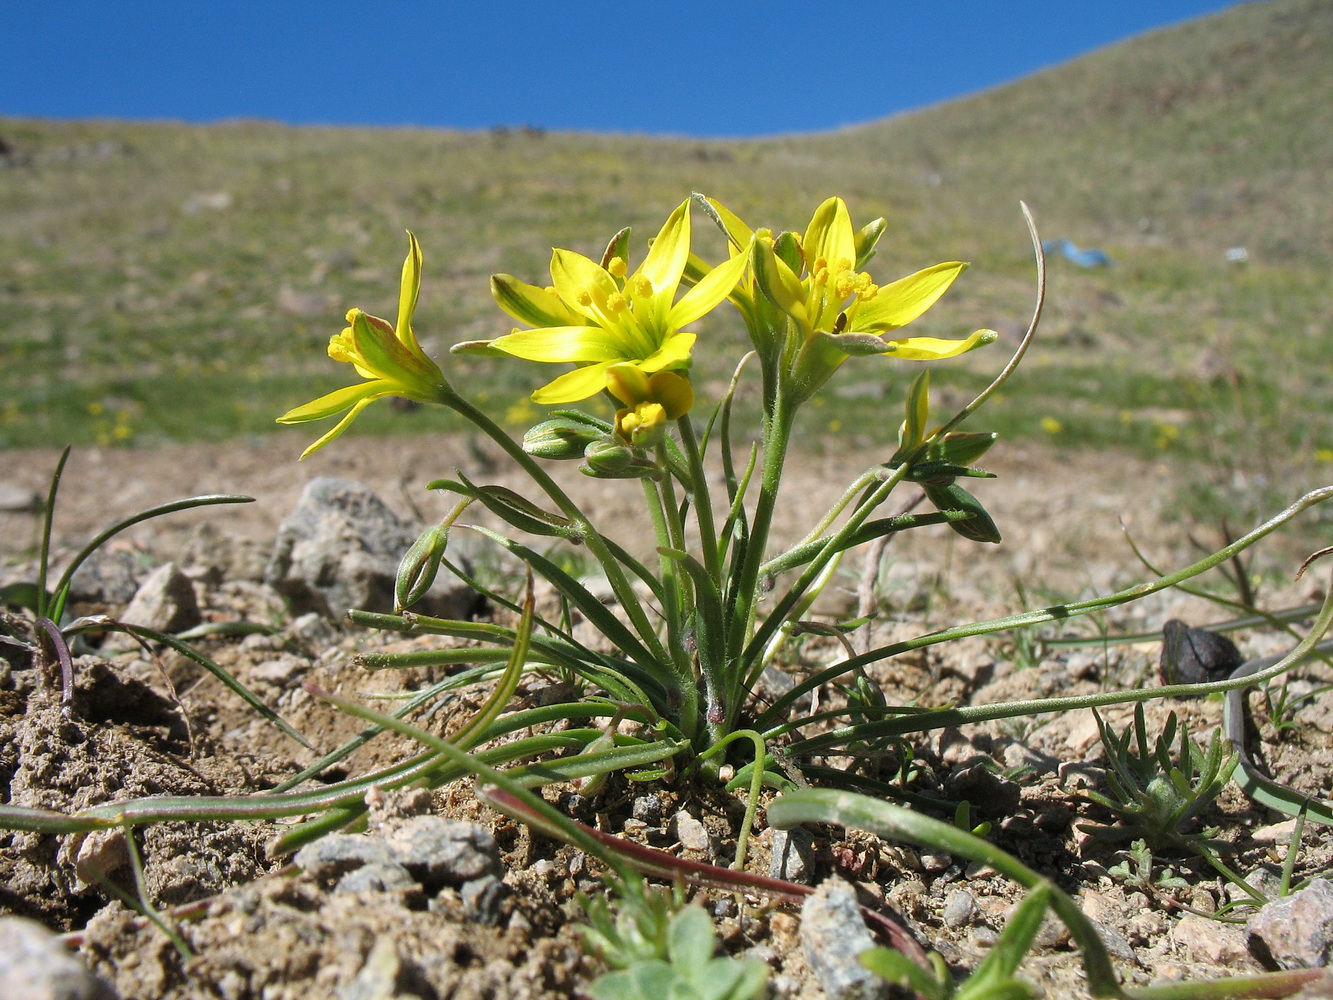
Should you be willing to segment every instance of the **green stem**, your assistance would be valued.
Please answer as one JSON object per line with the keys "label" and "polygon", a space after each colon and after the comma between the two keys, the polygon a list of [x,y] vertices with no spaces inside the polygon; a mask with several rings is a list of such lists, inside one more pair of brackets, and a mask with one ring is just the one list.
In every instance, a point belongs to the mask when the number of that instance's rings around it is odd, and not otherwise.
{"label": "green stem", "polygon": [[[581,509],[568,495],[522,448],[515,440],[488,416],[457,393],[451,392],[441,398],[441,402],[465,418],[499,445],[560,509],[563,514],[583,533],[585,543],[603,569],[620,605],[631,620],[642,641],[662,664],[669,665],[673,662],[636,595],[620,564],[600,534]],[[687,716],[682,718],[682,730],[689,734],[694,730],[696,723]],[[682,692],[688,702],[688,692]]]}

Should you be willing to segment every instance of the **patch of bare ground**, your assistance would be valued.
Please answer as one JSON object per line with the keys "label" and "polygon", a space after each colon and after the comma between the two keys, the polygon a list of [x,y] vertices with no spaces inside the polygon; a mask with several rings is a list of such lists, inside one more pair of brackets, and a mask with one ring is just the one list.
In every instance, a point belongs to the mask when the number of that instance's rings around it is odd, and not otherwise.
{"label": "patch of bare ground", "polygon": [[[437,676],[426,670],[364,673],[350,665],[355,651],[416,648],[448,640],[377,635],[335,624],[291,623],[261,575],[277,527],[314,475],[365,481],[398,511],[426,519],[443,515],[449,500],[422,491],[425,482],[461,467],[471,478],[519,487],[496,456],[470,441],[350,438],[299,466],[295,436],[242,443],[76,452],[69,463],[56,517],[56,567],[109,521],[184,495],[247,492],[257,503],[174,515],[132,530],[114,543],[140,569],[173,560],[193,577],[206,621],[260,620],[281,626],[277,634],[200,640],[201,645],[312,743],[309,751],[265,723],[210,675],[177,655],[89,647],[77,661],[74,706],[63,712],[55,678],[42,675],[29,649],[6,645],[0,661],[0,795],[6,803],[68,811],[143,795],[237,795],[265,792],[363,728],[305,692],[303,682],[359,697],[402,694]],[[458,886],[345,887],[294,869],[268,847],[289,821],[154,824],[135,833],[149,892],[195,955],[185,960],[158,929],[113,899],[98,875],[132,891],[127,846],[120,831],[86,835],[0,834],[0,912],[28,916],[70,936],[91,968],[126,997],[570,997],[598,971],[577,944],[575,892],[597,890],[595,863],[480,806],[464,782],[375,798],[365,833],[374,840],[411,816],[441,816],[481,824],[496,838],[504,889],[486,912]],[[919,790],[968,799],[996,842],[1073,893],[1103,930],[1122,977],[1132,983],[1258,971],[1236,926],[1208,919],[1232,894],[1198,859],[1168,859],[1184,882],[1173,889],[1136,885],[1110,871],[1122,858],[1078,827],[1110,818],[1078,794],[1098,782],[1099,734],[1089,711],[942,730],[826,764],[888,781],[906,763]],[[974,484],[1006,536],[1002,546],[974,546],[939,527],[894,541],[878,582],[876,622],[854,641],[880,644],[951,624],[1116,589],[1148,578],[1123,541],[1122,520],[1155,563],[1173,569],[1199,556],[1168,507],[1174,472],[1167,466],[1021,447],[995,456],[998,479]],[[1020,894],[995,873],[944,855],[847,830],[815,830],[807,879],[838,875],[854,883],[862,901],[896,915],[957,970],[977,965]],[[937,646],[873,665],[867,672],[891,704],[978,704],[1156,684],[1154,644],[1056,650],[1004,635]],[[548,797],[600,829],[701,859],[729,861],[741,817],[735,799],[704,787],[612,783],[594,799],[548,788]],[[759,957],[772,968],[774,995],[812,999],[822,995],[801,952],[798,909],[717,895],[706,897],[727,951]],[[1259,712],[1252,747],[1278,779],[1325,797],[1333,747],[1333,715],[1317,701],[1280,738]],[[779,531],[799,538],[862,466],[851,453],[792,456]],[[1260,829],[1272,821],[1232,789],[1203,820],[1235,845],[1232,865],[1246,874],[1281,863],[1285,845]],[[638,486],[583,480],[571,467],[559,471],[610,535],[637,542]],[[1082,968],[1067,935],[1053,923],[1040,934],[1026,973],[1051,996],[1081,996]],[[1109,632],[1152,630],[1174,616],[1197,624],[1220,616],[1204,602],[1169,593],[1104,616]],[[0,584],[32,574],[35,515],[0,514]],[[414,754],[414,746],[381,736],[321,779],[364,773]],[[44,493],[55,453],[9,452],[5,481]],[[1299,529],[1257,554],[1253,573],[1290,572],[1308,550]],[[1200,733],[1219,723],[1216,701],[1149,703],[1150,731],[1176,710]],[[783,669],[796,675],[831,663],[841,648],[814,640],[794,651]],[[1296,873],[1320,872],[1333,862],[1328,836],[1308,831]],[[823,609],[836,616],[855,608],[860,566],[850,565]],[[441,735],[480,695],[471,689],[421,723]],[[1259,632],[1238,637],[1247,656],[1274,652],[1283,639]],[[1317,591],[1308,584],[1265,595],[1273,606],[1307,602]],[[770,837],[761,815],[751,868],[767,872]],[[515,697],[533,705],[552,679],[532,676]],[[1130,708],[1104,712],[1118,730],[1129,722]],[[837,690],[822,690],[821,705],[839,704]],[[117,614],[113,604],[79,610]]]}

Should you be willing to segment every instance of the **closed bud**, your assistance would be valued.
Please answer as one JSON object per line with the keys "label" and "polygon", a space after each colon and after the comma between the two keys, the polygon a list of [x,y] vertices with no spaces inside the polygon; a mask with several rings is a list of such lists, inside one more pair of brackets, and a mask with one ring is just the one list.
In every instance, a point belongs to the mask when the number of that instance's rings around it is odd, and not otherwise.
{"label": "closed bud", "polygon": [[1001,536],[993,520],[979,501],[960,486],[954,484],[946,486],[936,486],[924,485],[925,492],[932,503],[941,511],[961,511],[970,514],[968,518],[949,522],[951,528],[960,535],[973,541],[997,543],[1001,541]]}
{"label": "closed bud", "polygon": [[631,447],[611,441],[603,441],[590,444],[584,454],[585,461],[579,468],[584,474],[595,478],[610,479],[658,478],[662,474],[655,463],[639,454]]}
{"label": "closed bud", "polygon": [[411,546],[400,562],[395,583],[395,596],[396,610],[400,612],[410,607],[422,598],[434,583],[447,546],[448,529],[441,525],[435,525],[426,529]]}
{"label": "closed bud", "polygon": [[583,458],[586,448],[591,444],[605,439],[611,429],[604,422],[578,412],[562,412],[536,424],[525,433],[522,444],[524,452],[535,457],[551,460],[575,460]]}

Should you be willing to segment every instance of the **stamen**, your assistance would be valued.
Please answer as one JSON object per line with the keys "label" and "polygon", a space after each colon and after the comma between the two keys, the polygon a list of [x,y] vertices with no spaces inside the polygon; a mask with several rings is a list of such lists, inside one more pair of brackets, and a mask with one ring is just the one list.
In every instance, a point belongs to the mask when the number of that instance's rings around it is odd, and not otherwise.
{"label": "stamen", "polygon": [[654,289],[651,281],[644,275],[638,274],[630,281],[628,286],[631,294],[637,298],[650,298],[654,293]]}
{"label": "stamen", "polygon": [[622,257],[613,257],[609,263],[607,269],[610,274],[616,278],[623,278],[627,272],[627,265],[626,260]]}

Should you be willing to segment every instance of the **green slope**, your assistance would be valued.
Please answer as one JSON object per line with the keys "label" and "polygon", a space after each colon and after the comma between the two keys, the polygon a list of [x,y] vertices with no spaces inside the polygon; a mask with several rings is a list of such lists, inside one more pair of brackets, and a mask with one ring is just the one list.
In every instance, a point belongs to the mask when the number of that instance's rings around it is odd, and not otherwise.
{"label": "green slope", "polygon": [[[1321,0],[1271,0],[1131,40],[1000,89],[881,122],[829,133],[735,142],[553,133],[293,128],[257,121],[198,127],[167,123],[0,121],[0,306],[0,334],[7,363],[0,372],[0,446],[219,437],[270,430],[275,413],[341,381],[322,349],[349,305],[392,314],[406,227],[419,234],[427,259],[418,333],[441,358],[450,342],[499,334],[508,326],[487,296],[486,276],[498,270],[541,281],[551,244],[595,252],[615,229],[632,224],[641,242],[691,189],[716,194],[753,224],[799,228],[826,194],[843,194],[859,221],[884,213],[892,225],[873,270],[882,280],[941,259],[968,258],[975,266],[923,324],[923,331],[953,336],[982,325],[1013,334],[1030,310],[1032,265],[1017,200],[1031,204],[1045,235],[1103,247],[1117,265],[1092,272],[1053,259],[1047,321],[1031,364],[986,421],[1013,436],[1051,433],[1066,444],[1155,450],[1226,480],[1236,467],[1267,463],[1266,474],[1302,480],[1323,471],[1314,457],[1333,447],[1327,408],[1333,145],[1333,5]],[[806,440],[831,423],[873,441],[892,437],[905,371],[865,360],[841,371]],[[521,421],[524,395],[540,375],[523,364],[449,358],[452,370]],[[732,319],[707,327],[697,361],[704,395],[724,382],[744,337]],[[939,368],[943,397],[958,398],[1001,364],[1000,346]],[[366,430],[442,427],[438,417],[384,411],[363,420]],[[1245,247],[1248,263],[1227,263],[1230,247]]]}

